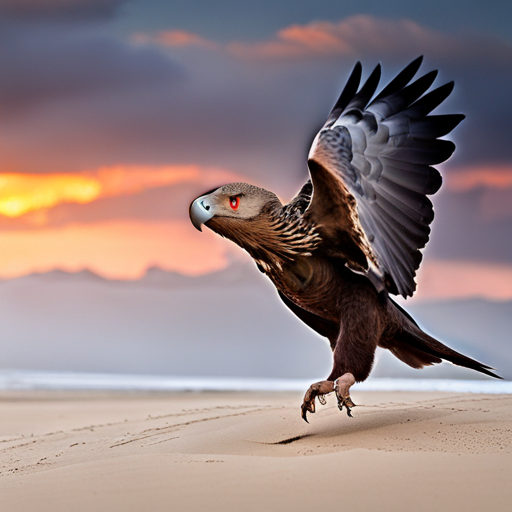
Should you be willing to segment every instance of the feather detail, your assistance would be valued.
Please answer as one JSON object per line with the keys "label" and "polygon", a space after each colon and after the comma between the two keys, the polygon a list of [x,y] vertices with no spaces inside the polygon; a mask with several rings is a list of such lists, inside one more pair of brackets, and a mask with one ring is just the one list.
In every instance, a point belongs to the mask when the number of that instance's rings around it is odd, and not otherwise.
{"label": "feather detail", "polygon": [[209,227],[221,235],[230,239],[249,253],[266,273],[270,273],[272,269],[283,270],[283,266],[286,261],[293,261],[298,257],[310,257],[321,243],[322,240],[314,225],[306,221],[301,213],[300,207],[294,208],[283,208],[276,205],[269,205],[259,215],[249,220],[241,220],[227,217],[213,218],[209,221]]}
{"label": "feather detail", "polygon": [[371,264],[375,266],[389,292],[407,297],[412,295],[416,289],[415,276],[421,260],[421,250],[429,240],[430,226],[434,216],[432,204],[426,195],[435,193],[443,182],[438,171],[432,167],[448,159],[456,148],[453,142],[438,138],[449,133],[465,116],[458,114],[429,116],[428,114],[444,101],[453,89],[453,82],[428,92],[437,75],[437,71],[432,71],[411,82],[420,67],[422,59],[418,58],[406,67],[372,100],[380,79],[381,69],[378,65],[360,90],[361,65],[357,63],[346,86],[312,145],[308,159],[313,191],[304,216],[316,225],[324,243],[323,248],[332,256],[345,260],[348,267],[356,269],[368,269]]}

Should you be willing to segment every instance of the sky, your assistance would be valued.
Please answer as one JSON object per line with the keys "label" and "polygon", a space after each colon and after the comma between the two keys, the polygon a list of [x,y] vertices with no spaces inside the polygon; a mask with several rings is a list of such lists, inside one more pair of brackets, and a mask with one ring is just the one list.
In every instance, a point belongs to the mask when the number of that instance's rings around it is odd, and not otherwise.
{"label": "sky", "polygon": [[0,0],[0,278],[12,278],[59,268],[74,272],[86,268],[110,279],[138,279],[151,266],[193,275],[216,271],[245,256],[236,246],[208,232],[198,233],[188,221],[188,205],[198,194],[230,181],[246,181],[274,191],[286,202],[307,178],[306,155],[317,129],[321,126],[356,60],[362,61],[365,77],[381,61],[384,79],[388,80],[418,54],[426,56],[420,71],[441,70],[436,85],[455,80],[455,90],[439,112],[464,113],[467,118],[450,137],[458,144],[454,156],[440,167],[445,183],[433,199],[436,216],[419,278],[419,297],[431,299],[478,296],[499,300],[512,299],[512,32],[512,6],[511,2],[456,1],[333,1],[285,0],[278,2],[119,0]]}

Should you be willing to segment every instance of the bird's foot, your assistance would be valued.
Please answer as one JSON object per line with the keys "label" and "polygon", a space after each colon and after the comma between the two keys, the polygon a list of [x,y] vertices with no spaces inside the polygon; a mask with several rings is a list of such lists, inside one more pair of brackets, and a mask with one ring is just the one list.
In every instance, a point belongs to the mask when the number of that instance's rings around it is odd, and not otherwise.
{"label": "bird's foot", "polygon": [[335,389],[335,383],[332,381],[321,381],[311,385],[307,391],[304,397],[303,403],[301,407],[302,413],[302,417],[307,423],[307,412],[315,413],[315,398],[318,398],[319,402],[323,405],[327,404],[324,395],[333,392]]}
{"label": "bird's foot", "polygon": [[350,388],[355,382],[355,377],[350,373],[346,373],[334,381],[322,381],[312,384],[307,391],[304,397],[303,403],[301,407],[303,419],[308,423],[307,412],[315,413],[315,398],[317,398],[322,405],[326,405],[325,395],[334,391],[336,395],[340,411],[345,407],[347,411],[347,416],[352,417],[351,409],[356,406],[350,397]]}
{"label": "bird's foot", "polygon": [[345,406],[347,413],[348,417],[353,417],[351,410],[351,408],[357,406],[353,402],[350,397],[342,398],[338,397],[338,407],[341,412],[343,410],[343,406]]}
{"label": "bird's foot", "polygon": [[334,381],[334,390],[337,398],[339,410],[342,412],[344,405],[347,411],[347,415],[352,418],[351,408],[357,406],[353,402],[350,397],[349,391],[351,386],[355,383],[355,377],[350,373],[346,373]]}

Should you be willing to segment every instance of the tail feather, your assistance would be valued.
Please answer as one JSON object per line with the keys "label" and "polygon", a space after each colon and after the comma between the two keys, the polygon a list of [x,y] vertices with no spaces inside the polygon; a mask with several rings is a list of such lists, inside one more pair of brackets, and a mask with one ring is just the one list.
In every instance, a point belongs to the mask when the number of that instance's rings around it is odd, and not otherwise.
{"label": "tail feather", "polygon": [[414,368],[420,368],[440,363],[444,360],[448,361],[456,365],[472,369],[495,378],[501,379],[503,378],[493,372],[493,368],[478,361],[462,354],[448,347],[439,341],[423,332],[406,312],[400,307],[394,303],[396,309],[400,311],[402,323],[402,329],[395,335],[394,339],[386,343],[384,347],[388,349],[397,357],[405,363]]}
{"label": "tail feather", "polygon": [[414,346],[407,340],[402,337],[395,337],[391,343],[386,347],[399,359],[413,368],[420,369],[426,366],[431,366],[442,362],[442,358],[432,354],[427,353],[419,348]]}

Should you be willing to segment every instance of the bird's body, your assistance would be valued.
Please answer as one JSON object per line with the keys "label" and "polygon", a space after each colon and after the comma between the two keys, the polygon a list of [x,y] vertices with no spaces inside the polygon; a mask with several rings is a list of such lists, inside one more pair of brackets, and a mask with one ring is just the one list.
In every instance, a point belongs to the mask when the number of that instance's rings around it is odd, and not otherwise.
{"label": "bird's body", "polygon": [[463,119],[462,115],[428,116],[450,93],[454,84],[446,84],[426,94],[436,75],[430,73],[409,84],[422,60],[418,59],[406,67],[371,103],[380,77],[380,65],[358,91],[361,69],[358,63],[324,126],[313,142],[308,161],[311,178],[291,202],[283,206],[274,193],[243,183],[226,185],[200,197],[192,203],[190,213],[193,224],[199,228],[203,223],[222,236],[230,239],[248,252],[261,270],[272,280],[285,304],[305,323],[329,340],[334,356],[333,369],[327,380],[312,385],[306,394],[302,408],[303,418],[315,409],[315,398],[335,390],[340,409],[345,405],[349,414],[353,405],[349,395],[350,386],[367,378],[371,370],[377,345],[386,348],[408,365],[419,368],[446,360],[494,376],[488,367],[447,347],[422,331],[411,317],[390,298],[389,294],[413,295],[416,286],[414,278],[422,257],[420,250],[428,241],[433,213],[432,204],[425,195],[435,193],[441,185],[441,176],[431,165],[445,161],[456,147],[451,142],[438,138],[448,133]]}

